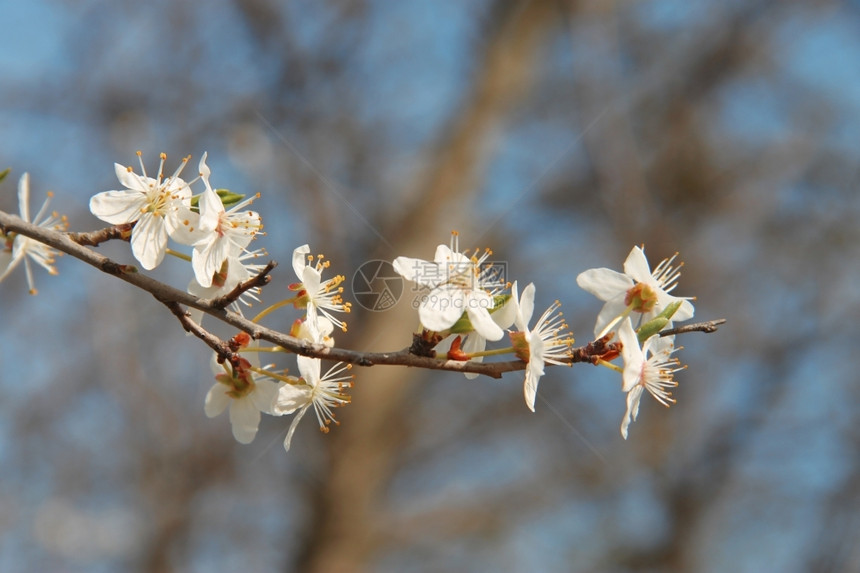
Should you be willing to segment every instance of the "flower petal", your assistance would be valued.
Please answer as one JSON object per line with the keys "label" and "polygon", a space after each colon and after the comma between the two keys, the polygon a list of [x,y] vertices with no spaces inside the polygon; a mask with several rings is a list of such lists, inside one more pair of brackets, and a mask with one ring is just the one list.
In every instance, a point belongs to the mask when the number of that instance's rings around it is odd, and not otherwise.
{"label": "flower petal", "polygon": [[257,433],[261,417],[260,411],[254,405],[253,401],[248,397],[244,397],[239,399],[234,400],[230,406],[229,415],[234,438],[240,443],[247,444],[252,442]]}
{"label": "flower petal", "polygon": [[434,288],[441,282],[442,277],[439,272],[439,267],[436,263],[415,258],[399,256],[393,262],[393,267],[396,272],[406,279],[418,284]]}
{"label": "flower petal", "polygon": [[[487,308],[476,306],[472,304],[467,304],[467,311],[469,318],[476,332],[488,340],[493,341],[499,340],[504,336],[504,332],[500,326],[494,322]],[[474,298],[468,302],[474,302]]]}
{"label": "flower petal", "polygon": [[622,322],[618,330],[618,335],[619,341],[623,344],[622,353],[622,357],[624,364],[622,376],[623,381],[622,390],[628,392],[638,385],[640,381],[643,366],[645,362],[645,356],[643,350],[640,348],[637,336],[632,326],[631,320],[628,316]]}
{"label": "flower petal", "polygon": [[633,280],[625,274],[606,268],[595,268],[584,271],[578,275],[576,280],[578,285],[584,290],[604,301],[609,300],[617,296],[619,292],[625,292],[634,285]]}
{"label": "flower petal", "polygon": [[519,304],[520,314],[522,325],[518,324],[518,328],[523,332],[528,331],[528,324],[533,316],[534,306],[534,300],[536,288],[533,283],[529,283],[525,288],[520,298]]}
{"label": "flower petal", "polygon": [[31,222],[29,208],[29,173],[25,172],[20,178],[18,188],[18,192],[19,212],[23,220],[27,222]]}
{"label": "flower petal", "polygon": [[495,323],[504,329],[510,328],[514,323],[516,321],[518,308],[518,303],[512,295],[511,297],[507,299],[501,307],[497,307],[491,312],[491,316]]}
{"label": "flower petal", "polygon": [[147,271],[158,266],[164,257],[167,245],[168,235],[164,225],[164,218],[147,212],[137,222],[132,232],[131,241],[132,251],[135,257]]}
{"label": "flower petal", "polygon": [[312,358],[299,355],[297,358],[297,365],[302,377],[309,386],[315,387],[320,383],[321,360],[317,358]]}
{"label": "flower petal", "polygon": [[281,415],[290,414],[299,408],[307,407],[312,402],[312,392],[310,386],[286,384],[278,389],[278,393],[276,398],[276,402],[273,408],[274,415]]}
{"label": "flower petal", "polygon": [[464,293],[458,289],[452,288],[436,288],[423,298],[419,311],[419,317],[422,325],[428,330],[440,332],[450,328],[462,315],[464,308]]}
{"label": "flower petal", "polygon": [[264,379],[258,379],[255,383],[256,385],[255,390],[249,396],[257,410],[266,414],[275,415],[275,408],[279,393],[279,384],[273,381]]}
{"label": "flower petal", "polygon": [[635,281],[653,285],[655,282],[653,278],[649,264],[643,250],[639,246],[634,246],[626,259],[623,267],[626,275],[634,279]]}
{"label": "flower petal", "polygon": [[625,302],[626,292],[621,292],[615,297],[607,301],[602,308],[596,320],[594,330],[594,337],[597,338],[610,323],[618,318],[626,308]]}
{"label": "flower petal", "polygon": [[221,214],[225,212],[223,204],[221,200],[212,188],[207,188],[200,197],[199,201],[200,217],[199,228],[205,231],[214,231],[218,225]]}
{"label": "flower petal", "polygon": [[142,193],[134,191],[114,191],[101,192],[95,195],[90,199],[89,206],[91,213],[100,219],[113,225],[130,223],[139,219],[147,202],[146,196]]}
{"label": "flower petal", "polygon": [[535,402],[539,379],[543,372],[541,368],[540,374],[537,374],[536,369],[532,369],[532,362],[531,359],[526,370],[524,384],[524,396],[527,407],[533,412],[535,412]]}
{"label": "flower petal", "polygon": [[295,416],[287,433],[286,437],[284,441],[284,447],[287,452],[290,450],[291,444],[292,439],[299,422],[302,418],[309,408],[309,406],[306,406],[298,412]]}
{"label": "flower petal", "polygon": [[117,163],[114,164],[116,177],[122,185],[128,189],[140,192],[146,192],[147,188],[142,183],[141,179],[128,168]]}
{"label": "flower petal", "polygon": [[628,428],[631,422],[635,420],[638,415],[639,406],[643,390],[642,386],[637,386],[627,393],[627,409],[621,424],[620,429],[622,437],[626,440],[628,437]]}
{"label": "flower petal", "polygon": [[226,393],[228,388],[223,384],[216,382],[210,389],[207,394],[205,400],[205,412],[207,417],[212,418],[218,416],[225,410],[232,400]]}
{"label": "flower petal", "polygon": [[300,280],[302,279],[303,271],[307,264],[307,260],[306,256],[311,252],[308,244],[295,248],[292,258],[292,264],[295,273]]}

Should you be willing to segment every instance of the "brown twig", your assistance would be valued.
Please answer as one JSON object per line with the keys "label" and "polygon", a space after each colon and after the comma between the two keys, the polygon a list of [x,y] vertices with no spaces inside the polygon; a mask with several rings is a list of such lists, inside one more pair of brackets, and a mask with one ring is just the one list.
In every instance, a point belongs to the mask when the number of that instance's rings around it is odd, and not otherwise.
{"label": "brown twig", "polygon": [[192,320],[188,312],[177,302],[161,300],[155,297],[161,302],[175,315],[185,330],[200,339],[216,352],[219,364],[228,359],[234,367],[238,367],[239,357],[229,343],[220,339]]}
{"label": "brown twig", "polygon": [[134,223],[110,226],[96,231],[81,233],[76,233],[70,232],[66,234],[71,240],[83,246],[97,246],[109,240],[118,239],[128,241],[130,237],[130,233],[134,225]]}
{"label": "brown twig", "polygon": [[[505,372],[525,370],[526,363],[520,360],[496,362],[457,361],[413,354],[408,348],[392,352],[361,352],[339,348],[332,348],[302,340],[257,324],[237,313],[222,308],[223,298],[201,299],[138,272],[135,266],[118,263],[75,241],[72,236],[79,237],[80,235],[51,230],[27,223],[18,217],[0,211],[0,228],[19,233],[51,246],[151,294],[166,306],[177,317],[184,328],[202,340],[225,359],[235,360],[235,349],[190,320],[182,305],[197,309],[248,334],[254,339],[265,340],[281,347],[287,351],[306,356],[355,364],[360,366],[395,365],[428,369],[475,373],[498,378]],[[604,359],[617,354],[620,349],[619,343],[608,343],[611,337],[607,336],[580,347],[571,349],[569,364],[583,362],[596,363],[597,359]],[[665,335],[696,331],[712,332],[726,320],[721,319],[672,329],[659,333]],[[268,273],[275,265],[271,263],[252,281],[268,279]]]}
{"label": "brown twig", "polygon": [[268,276],[277,265],[277,261],[270,261],[257,275],[245,281],[238,284],[231,292],[214,299],[212,299],[212,305],[216,308],[223,309],[228,307],[240,298],[242,294],[251,289],[257,287],[261,288],[269,283],[272,277]]}
{"label": "brown twig", "polygon": [[718,331],[718,326],[725,323],[727,319],[717,319],[715,320],[697,323],[681,326],[659,332],[661,337],[693,332],[697,332],[712,333]]}

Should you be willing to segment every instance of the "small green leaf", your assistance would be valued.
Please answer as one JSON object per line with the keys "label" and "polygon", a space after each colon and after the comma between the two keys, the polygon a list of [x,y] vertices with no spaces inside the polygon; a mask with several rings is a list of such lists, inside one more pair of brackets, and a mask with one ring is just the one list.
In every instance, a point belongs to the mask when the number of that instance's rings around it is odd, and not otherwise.
{"label": "small green leaf", "polygon": [[0,173],[0,182],[2,182],[11,171],[11,168],[7,168],[1,172]]}

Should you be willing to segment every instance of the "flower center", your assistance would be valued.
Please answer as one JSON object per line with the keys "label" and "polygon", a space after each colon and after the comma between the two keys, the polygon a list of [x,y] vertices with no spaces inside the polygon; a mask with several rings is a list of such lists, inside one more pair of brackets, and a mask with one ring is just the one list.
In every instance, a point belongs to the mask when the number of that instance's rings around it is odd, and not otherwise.
{"label": "flower center", "polygon": [[638,283],[627,291],[625,298],[625,305],[634,311],[645,313],[654,309],[658,301],[657,294],[655,290],[650,286],[644,283]]}

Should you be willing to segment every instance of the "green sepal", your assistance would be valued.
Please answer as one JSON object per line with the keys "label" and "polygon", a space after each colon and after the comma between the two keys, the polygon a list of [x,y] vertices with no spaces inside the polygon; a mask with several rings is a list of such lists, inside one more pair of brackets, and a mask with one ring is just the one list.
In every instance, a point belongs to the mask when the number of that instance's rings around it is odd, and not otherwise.
{"label": "green sepal", "polygon": [[[229,189],[217,189],[215,191],[225,208],[227,208],[243,200],[245,196],[244,194],[239,194],[231,192]],[[195,212],[199,212],[199,201],[200,195],[196,195],[191,198],[191,209]]]}
{"label": "green sepal", "polygon": [[652,336],[658,333],[669,323],[669,319],[661,316],[658,316],[641,326],[637,332],[637,337],[639,341],[640,345],[646,340]]}
{"label": "green sepal", "polygon": [[2,182],[11,171],[11,168],[7,168],[1,172],[0,173],[0,182]]}
{"label": "green sepal", "polygon": [[668,305],[656,318],[665,318],[670,321],[672,317],[679,308],[683,302],[681,299]]}
{"label": "green sepal", "polygon": [[448,332],[452,334],[467,334],[473,332],[474,328],[466,312],[464,312],[461,316],[450,328]]}
{"label": "green sepal", "polygon": [[655,334],[663,330],[669,323],[672,317],[681,305],[683,301],[677,301],[667,306],[660,314],[640,327],[637,332],[637,336],[640,344]]}
{"label": "green sepal", "polygon": [[217,189],[216,192],[225,208],[228,208],[238,203],[244,199],[246,195],[231,192],[229,189]]}

